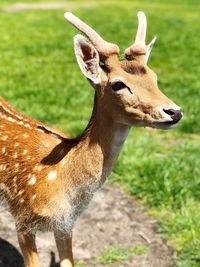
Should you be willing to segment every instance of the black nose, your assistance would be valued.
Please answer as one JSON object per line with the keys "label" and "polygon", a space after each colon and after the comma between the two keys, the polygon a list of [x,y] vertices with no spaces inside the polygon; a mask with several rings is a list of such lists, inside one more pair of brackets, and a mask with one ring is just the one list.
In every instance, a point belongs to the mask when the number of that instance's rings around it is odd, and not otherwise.
{"label": "black nose", "polygon": [[183,116],[182,114],[182,110],[167,109],[163,109],[163,110],[166,114],[170,115],[170,116],[173,120],[174,123],[178,122],[182,117]]}

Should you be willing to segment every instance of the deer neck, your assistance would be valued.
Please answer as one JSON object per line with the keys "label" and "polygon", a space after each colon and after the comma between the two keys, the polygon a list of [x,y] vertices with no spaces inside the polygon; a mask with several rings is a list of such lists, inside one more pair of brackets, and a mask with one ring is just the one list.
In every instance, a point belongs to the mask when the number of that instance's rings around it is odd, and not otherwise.
{"label": "deer neck", "polygon": [[[106,117],[99,116],[99,120],[98,118],[94,123],[91,133],[91,137],[90,137],[94,144],[100,148],[99,153],[101,153],[103,158],[103,174],[104,176],[108,176],[112,170],[114,164],[117,158],[127,136],[129,131],[129,127],[113,122],[110,118]],[[93,130],[94,132],[93,134],[92,132]]]}
{"label": "deer neck", "polygon": [[92,158],[96,157],[99,162],[99,169],[101,169],[102,177],[103,182],[110,173],[122,147],[127,136],[129,131],[130,127],[113,121],[97,102],[95,99],[93,113],[87,128],[86,129],[83,134],[83,142],[86,142],[88,146],[88,150],[92,154],[90,154]]}
{"label": "deer neck", "polygon": [[85,191],[95,192],[105,181],[105,180],[109,175],[117,158],[121,148],[127,136],[129,129],[129,127],[115,122],[110,118],[95,99],[93,112],[90,121],[84,132],[78,137],[74,139],[70,139],[65,143],[59,145],[58,150],[62,149],[65,151],[65,155],[60,163],[61,178],[68,188],[69,184],[75,187],[77,192],[78,189]]}

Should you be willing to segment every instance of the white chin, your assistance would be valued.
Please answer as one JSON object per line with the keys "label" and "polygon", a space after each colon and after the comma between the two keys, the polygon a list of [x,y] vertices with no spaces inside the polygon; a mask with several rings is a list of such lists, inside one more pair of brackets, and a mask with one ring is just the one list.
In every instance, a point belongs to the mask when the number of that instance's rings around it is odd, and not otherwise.
{"label": "white chin", "polygon": [[151,126],[154,128],[166,130],[175,128],[177,126],[178,122],[177,123],[165,122],[158,122],[160,123],[155,123]]}

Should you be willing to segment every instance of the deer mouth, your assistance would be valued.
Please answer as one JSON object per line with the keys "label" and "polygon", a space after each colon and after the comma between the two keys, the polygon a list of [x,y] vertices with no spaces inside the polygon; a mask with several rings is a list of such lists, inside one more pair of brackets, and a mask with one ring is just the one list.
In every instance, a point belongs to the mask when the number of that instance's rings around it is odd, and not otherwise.
{"label": "deer mouth", "polygon": [[156,128],[166,130],[175,128],[180,120],[180,119],[176,121],[169,121],[161,122],[157,122],[153,124],[154,128]]}
{"label": "deer mouth", "polygon": [[164,113],[164,115],[168,114],[166,115],[170,118],[163,119],[165,120],[157,121],[153,122],[153,127],[160,129],[170,129],[175,128],[178,123],[182,118],[183,117],[183,113],[181,109],[173,110],[175,109],[163,109]]}

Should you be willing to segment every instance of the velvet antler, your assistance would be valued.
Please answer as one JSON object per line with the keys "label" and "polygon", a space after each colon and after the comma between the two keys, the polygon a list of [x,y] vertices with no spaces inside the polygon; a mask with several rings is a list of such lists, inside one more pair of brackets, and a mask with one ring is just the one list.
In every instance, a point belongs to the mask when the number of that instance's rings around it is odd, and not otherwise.
{"label": "velvet antler", "polygon": [[115,44],[110,43],[106,41],[97,33],[89,26],[71,13],[70,12],[66,12],[64,15],[64,16],[70,23],[87,36],[97,50],[99,54],[101,59],[104,59],[114,54],[118,55],[119,53],[119,47]]}
{"label": "velvet antler", "polygon": [[146,16],[145,16],[144,12],[141,11],[137,13],[138,19],[138,28],[136,36],[135,41],[132,45],[125,50],[125,57],[129,60],[139,56],[144,56],[141,58],[144,58],[145,62],[147,62],[152,48],[156,40],[156,37],[154,37],[152,41],[147,46],[145,43],[146,34],[147,24]]}

